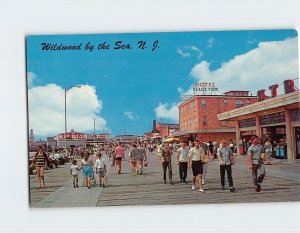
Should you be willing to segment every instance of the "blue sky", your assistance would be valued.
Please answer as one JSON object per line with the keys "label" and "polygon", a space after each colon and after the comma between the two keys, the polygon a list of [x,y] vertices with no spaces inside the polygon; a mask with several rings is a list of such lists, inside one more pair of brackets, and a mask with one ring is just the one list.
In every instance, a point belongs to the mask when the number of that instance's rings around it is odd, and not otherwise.
{"label": "blue sky", "polygon": [[[57,98],[56,91],[61,94],[61,88],[77,85],[84,85],[88,89],[80,90],[73,90],[68,107],[71,121],[68,130],[72,127],[76,131],[92,132],[92,116],[98,115],[102,118],[96,124],[96,131],[111,131],[114,136],[122,133],[142,135],[146,132],[151,130],[153,120],[174,123],[178,117],[174,106],[179,102],[180,93],[187,93],[194,81],[209,80],[211,76],[219,80],[224,90],[246,88],[254,93],[261,88],[266,88],[270,85],[288,78],[298,78],[298,63],[295,66],[295,58],[298,62],[297,40],[297,32],[293,30],[263,30],[261,31],[221,31],[199,32],[161,33],[110,34],[86,35],[58,35],[30,36],[26,37],[27,55],[27,67],[29,87],[29,127],[34,129],[36,135],[41,137],[50,136],[63,132],[64,128],[60,122],[63,116],[63,108],[58,108],[54,114],[52,104],[37,101],[44,92],[48,99]],[[247,86],[231,83],[226,89],[222,82],[222,74],[229,80],[239,79],[239,76],[249,78],[243,83],[252,82],[247,69],[259,70],[253,76],[262,78],[271,73],[265,68],[272,67],[272,62],[278,65],[278,58],[283,67],[267,81],[256,86],[251,85]],[[41,51],[41,43],[72,45],[82,44],[80,51]],[[115,41],[121,41],[125,44],[131,44],[132,50],[113,50]],[[47,120],[45,124],[53,124],[47,132],[42,114],[48,115],[47,111],[51,112],[54,122]],[[112,47],[108,50],[97,50],[96,46],[104,41]],[[85,51],[84,46],[88,41],[95,46],[93,52]],[[149,48],[142,50],[137,48],[140,40],[146,41]],[[76,92],[83,94],[78,96],[83,102],[82,107],[75,101]],[[152,51],[150,47],[157,39],[159,48]],[[56,105],[64,104],[63,96],[55,102]],[[84,93],[88,93],[91,100],[83,98]],[[89,108],[90,112],[84,108],[91,103],[95,103]],[[50,84],[54,84],[52,91],[48,92]],[[90,92],[89,86],[94,88],[95,93]],[[78,113],[83,110],[85,119]],[[278,53],[278,48],[288,52]],[[79,123],[79,118],[89,120]],[[37,115],[37,111],[41,119],[32,117]],[[75,119],[78,114],[78,128]],[[271,63],[264,67],[260,67],[266,63]],[[244,63],[238,62],[242,57]],[[43,110],[38,108],[43,104]],[[77,104],[79,109],[73,109]],[[254,60],[253,53],[257,54]],[[248,64],[254,61],[254,65]]]}

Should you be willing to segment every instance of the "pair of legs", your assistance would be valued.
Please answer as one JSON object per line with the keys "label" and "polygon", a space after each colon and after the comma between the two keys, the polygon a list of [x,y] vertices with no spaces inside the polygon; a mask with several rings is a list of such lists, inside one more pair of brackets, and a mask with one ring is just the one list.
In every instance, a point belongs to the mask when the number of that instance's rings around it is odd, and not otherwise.
{"label": "pair of legs", "polygon": [[180,180],[181,184],[182,182],[186,183],[187,174],[187,170],[188,164],[187,162],[179,162],[179,170]]}
{"label": "pair of legs", "polygon": [[196,177],[198,176],[199,187],[199,191],[201,192],[205,192],[204,191],[202,188],[202,179],[203,169],[202,162],[200,161],[192,161],[192,167],[193,175],[192,180],[193,186],[192,184],[192,189],[195,189]]}
{"label": "pair of legs", "polygon": [[45,185],[44,176],[44,172],[45,168],[43,167],[36,167],[36,173],[37,175],[39,188],[44,187]]}
{"label": "pair of legs", "polygon": [[91,177],[90,176],[86,176],[85,179],[86,184],[88,189],[90,188],[91,184]]}
{"label": "pair of legs", "polygon": [[78,175],[73,175],[73,186],[74,188],[78,187]]}
{"label": "pair of legs", "polygon": [[137,160],[138,164],[138,169],[137,174],[141,175],[143,172],[143,159],[139,159]]}
{"label": "pair of legs", "polygon": [[36,171],[38,182],[39,188],[43,187],[45,186],[44,175],[44,169],[46,168],[42,167],[36,167]]}
{"label": "pair of legs", "polygon": [[132,175],[136,175],[136,171],[137,173],[136,168],[137,161],[131,161],[131,165]]}
{"label": "pair of legs", "polygon": [[166,162],[162,162],[163,172],[164,183],[166,184],[166,171],[168,167],[169,175],[169,180],[171,184],[173,184],[172,179],[172,170],[171,161],[168,162],[164,161]]}
{"label": "pair of legs", "polygon": [[121,168],[122,158],[120,157],[116,157],[115,159],[115,163],[117,168],[118,174],[121,174]]}
{"label": "pair of legs", "polygon": [[222,188],[224,191],[225,187],[225,172],[226,170],[229,185],[230,191],[234,191],[235,190],[233,186],[232,171],[230,163],[229,165],[220,165],[220,169],[221,181]]}
{"label": "pair of legs", "polygon": [[261,174],[258,176],[257,177],[258,173],[258,169],[259,169],[261,165],[253,164],[252,167],[252,175],[253,183],[257,192],[260,192],[261,191],[261,187],[260,184],[262,183],[265,176],[265,174]]}
{"label": "pair of legs", "polygon": [[99,176],[99,185],[100,187],[104,187],[104,182],[105,172],[105,168],[97,168],[97,173]]}

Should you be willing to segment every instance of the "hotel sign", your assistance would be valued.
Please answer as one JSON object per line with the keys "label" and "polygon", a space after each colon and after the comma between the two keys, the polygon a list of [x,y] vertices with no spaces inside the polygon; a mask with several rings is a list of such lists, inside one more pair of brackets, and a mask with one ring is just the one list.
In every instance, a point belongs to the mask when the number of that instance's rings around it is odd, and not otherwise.
{"label": "hotel sign", "polygon": [[204,91],[202,92],[211,91],[218,91],[218,89],[215,84],[215,82],[207,82],[203,81],[205,82],[199,82],[195,84],[194,83],[193,91]]}
{"label": "hotel sign", "polygon": [[238,121],[239,125],[239,128],[244,128],[256,126],[256,118],[254,118],[256,117],[252,118],[241,120]]}
{"label": "hotel sign", "polygon": [[267,125],[272,124],[281,123],[285,122],[285,113],[283,112],[279,112],[277,113],[276,113],[260,116],[260,124],[263,125]]}

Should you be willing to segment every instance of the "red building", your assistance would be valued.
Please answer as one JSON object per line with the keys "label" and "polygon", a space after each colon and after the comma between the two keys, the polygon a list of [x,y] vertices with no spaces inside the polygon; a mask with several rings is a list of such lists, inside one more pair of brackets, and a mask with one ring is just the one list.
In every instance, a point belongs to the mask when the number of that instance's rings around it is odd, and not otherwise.
{"label": "red building", "polygon": [[235,140],[235,124],[229,121],[222,121],[218,120],[217,115],[224,112],[249,105],[253,103],[257,102],[257,96],[249,96],[249,91],[230,91],[220,95],[195,95],[186,100],[179,105],[179,117],[180,131],[174,133],[174,136],[178,136],[182,138],[188,138],[188,140],[192,140],[197,137],[201,137],[204,141],[215,140],[220,141],[222,138]]}

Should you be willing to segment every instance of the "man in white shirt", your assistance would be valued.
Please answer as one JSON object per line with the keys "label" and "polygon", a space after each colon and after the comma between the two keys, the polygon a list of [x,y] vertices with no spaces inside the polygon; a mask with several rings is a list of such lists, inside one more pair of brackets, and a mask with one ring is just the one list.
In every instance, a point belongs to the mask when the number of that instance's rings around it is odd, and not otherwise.
{"label": "man in white shirt", "polygon": [[186,142],[182,142],[182,146],[177,150],[177,164],[179,167],[180,183],[187,183],[186,180],[187,174],[188,158],[188,154],[189,150]]}
{"label": "man in white shirt", "polygon": [[203,147],[199,147],[202,142],[201,138],[197,140],[195,140],[195,146],[189,150],[188,157],[189,163],[190,165],[190,160],[192,160],[192,167],[193,175],[192,180],[193,184],[192,186],[192,190],[196,189],[195,188],[196,177],[198,176],[199,188],[199,192],[202,192],[203,194],[204,190],[202,188],[202,173],[203,175],[202,159],[205,158],[205,151]]}

